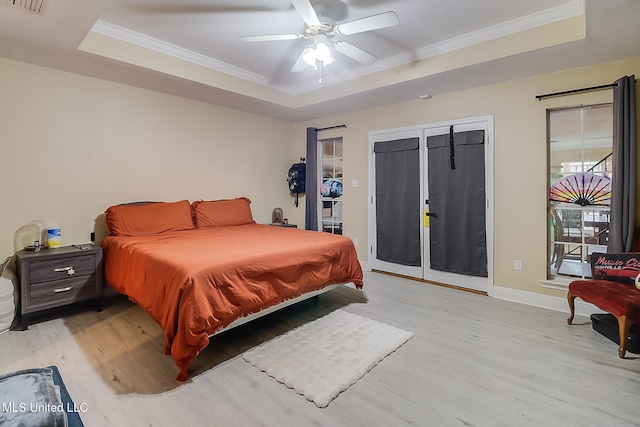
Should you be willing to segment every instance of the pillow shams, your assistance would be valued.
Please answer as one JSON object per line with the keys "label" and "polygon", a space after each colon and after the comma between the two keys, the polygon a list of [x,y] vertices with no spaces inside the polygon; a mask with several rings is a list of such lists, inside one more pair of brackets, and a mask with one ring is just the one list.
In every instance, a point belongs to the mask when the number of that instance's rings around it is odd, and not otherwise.
{"label": "pillow shams", "polygon": [[195,228],[193,222],[191,215],[191,209],[188,199],[176,202],[163,202],[144,204],[118,205],[109,207],[106,212],[106,222],[110,235],[119,236],[135,236],[160,233],[170,231],[175,231],[186,230]]}
{"label": "pillow shams", "polygon": [[228,200],[206,201],[197,201],[192,203],[193,222],[197,228],[210,227],[215,227],[250,224],[254,224],[255,222],[252,216],[250,205],[251,201],[245,197]]}

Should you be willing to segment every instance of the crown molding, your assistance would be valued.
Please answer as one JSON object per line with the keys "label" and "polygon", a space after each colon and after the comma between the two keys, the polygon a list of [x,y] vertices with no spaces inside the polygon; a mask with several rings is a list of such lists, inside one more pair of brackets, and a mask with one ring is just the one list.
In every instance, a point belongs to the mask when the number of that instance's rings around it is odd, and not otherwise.
{"label": "crown molding", "polygon": [[[328,86],[411,63],[417,59],[422,60],[484,42],[585,14],[585,0],[572,0],[572,1],[556,7],[505,22],[423,47],[411,52],[380,60],[369,66],[363,66],[337,74],[323,77],[323,86]],[[162,41],[109,23],[98,19],[91,31],[143,47],[251,82],[283,92],[290,95],[299,95],[319,89],[317,82],[311,82],[296,86],[284,85],[275,85],[266,77]]]}
{"label": "crown molding", "polygon": [[[584,0],[574,0],[566,4],[505,22],[423,47],[409,53],[405,53],[377,61],[368,67],[364,66],[335,75],[324,77],[323,84],[328,85],[339,83],[349,79],[356,78],[404,65],[419,60],[425,59],[491,40],[578,16],[583,15],[585,11]],[[297,86],[295,94],[305,93],[317,89],[317,84],[310,83],[301,86]]]}

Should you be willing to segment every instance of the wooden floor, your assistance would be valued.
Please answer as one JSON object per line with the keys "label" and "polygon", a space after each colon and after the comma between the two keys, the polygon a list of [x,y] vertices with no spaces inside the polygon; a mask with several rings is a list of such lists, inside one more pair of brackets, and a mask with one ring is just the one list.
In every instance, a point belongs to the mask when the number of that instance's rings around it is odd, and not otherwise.
{"label": "wooden floor", "polygon": [[[617,358],[617,346],[592,329],[588,318],[577,318],[573,326],[566,325],[566,314],[494,299],[488,297],[375,273],[365,273],[364,291],[344,286],[319,297],[316,303],[310,300],[215,337],[193,366],[191,379],[184,384],[174,381],[178,371],[170,357],[162,355],[164,338],[159,327],[138,307],[120,298],[112,299],[101,313],[86,309],[32,325],[27,331],[0,334],[0,374],[24,368],[57,365],[76,404],[86,404],[87,412],[80,414],[86,426],[406,426],[640,426],[640,357],[630,353],[625,361]],[[416,333],[413,338],[322,410],[242,360],[243,351],[339,308]]]}

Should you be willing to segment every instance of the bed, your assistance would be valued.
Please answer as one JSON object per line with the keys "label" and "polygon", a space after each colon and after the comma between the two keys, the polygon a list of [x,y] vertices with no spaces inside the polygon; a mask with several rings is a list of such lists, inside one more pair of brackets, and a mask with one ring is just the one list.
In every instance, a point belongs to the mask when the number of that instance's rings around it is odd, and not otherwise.
{"label": "bed", "polygon": [[172,356],[180,371],[177,379],[182,382],[188,378],[188,368],[200,352],[208,345],[210,336],[262,313],[344,283],[352,283],[358,288],[363,287],[363,275],[354,245],[349,238],[326,233],[258,224],[253,219],[248,198],[228,200],[190,202],[186,201],[112,206],[105,211],[109,234],[103,241],[106,280],[110,286],[141,306],[163,329],[165,336],[164,353]]}

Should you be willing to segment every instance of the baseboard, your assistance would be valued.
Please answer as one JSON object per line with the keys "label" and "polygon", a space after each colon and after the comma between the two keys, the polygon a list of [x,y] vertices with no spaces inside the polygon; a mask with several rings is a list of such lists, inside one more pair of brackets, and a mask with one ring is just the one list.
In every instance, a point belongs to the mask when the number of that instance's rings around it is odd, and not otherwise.
{"label": "baseboard", "polygon": [[[556,297],[528,292],[502,287],[494,286],[493,291],[493,297],[499,299],[525,304],[538,307],[566,313],[569,313],[569,307],[566,297]],[[587,317],[594,313],[603,313],[603,311],[591,304],[575,299],[575,314]]]}
{"label": "baseboard", "polygon": [[[556,297],[502,287],[494,286],[490,295],[494,298],[533,306],[548,309],[565,313],[569,313],[568,303],[566,297]],[[589,317],[592,313],[605,313],[597,307],[589,303],[576,299],[575,302],[575,314],[581,316]],[[370,264],[366,261],[360,261],[363,271],[371,271]]]}

